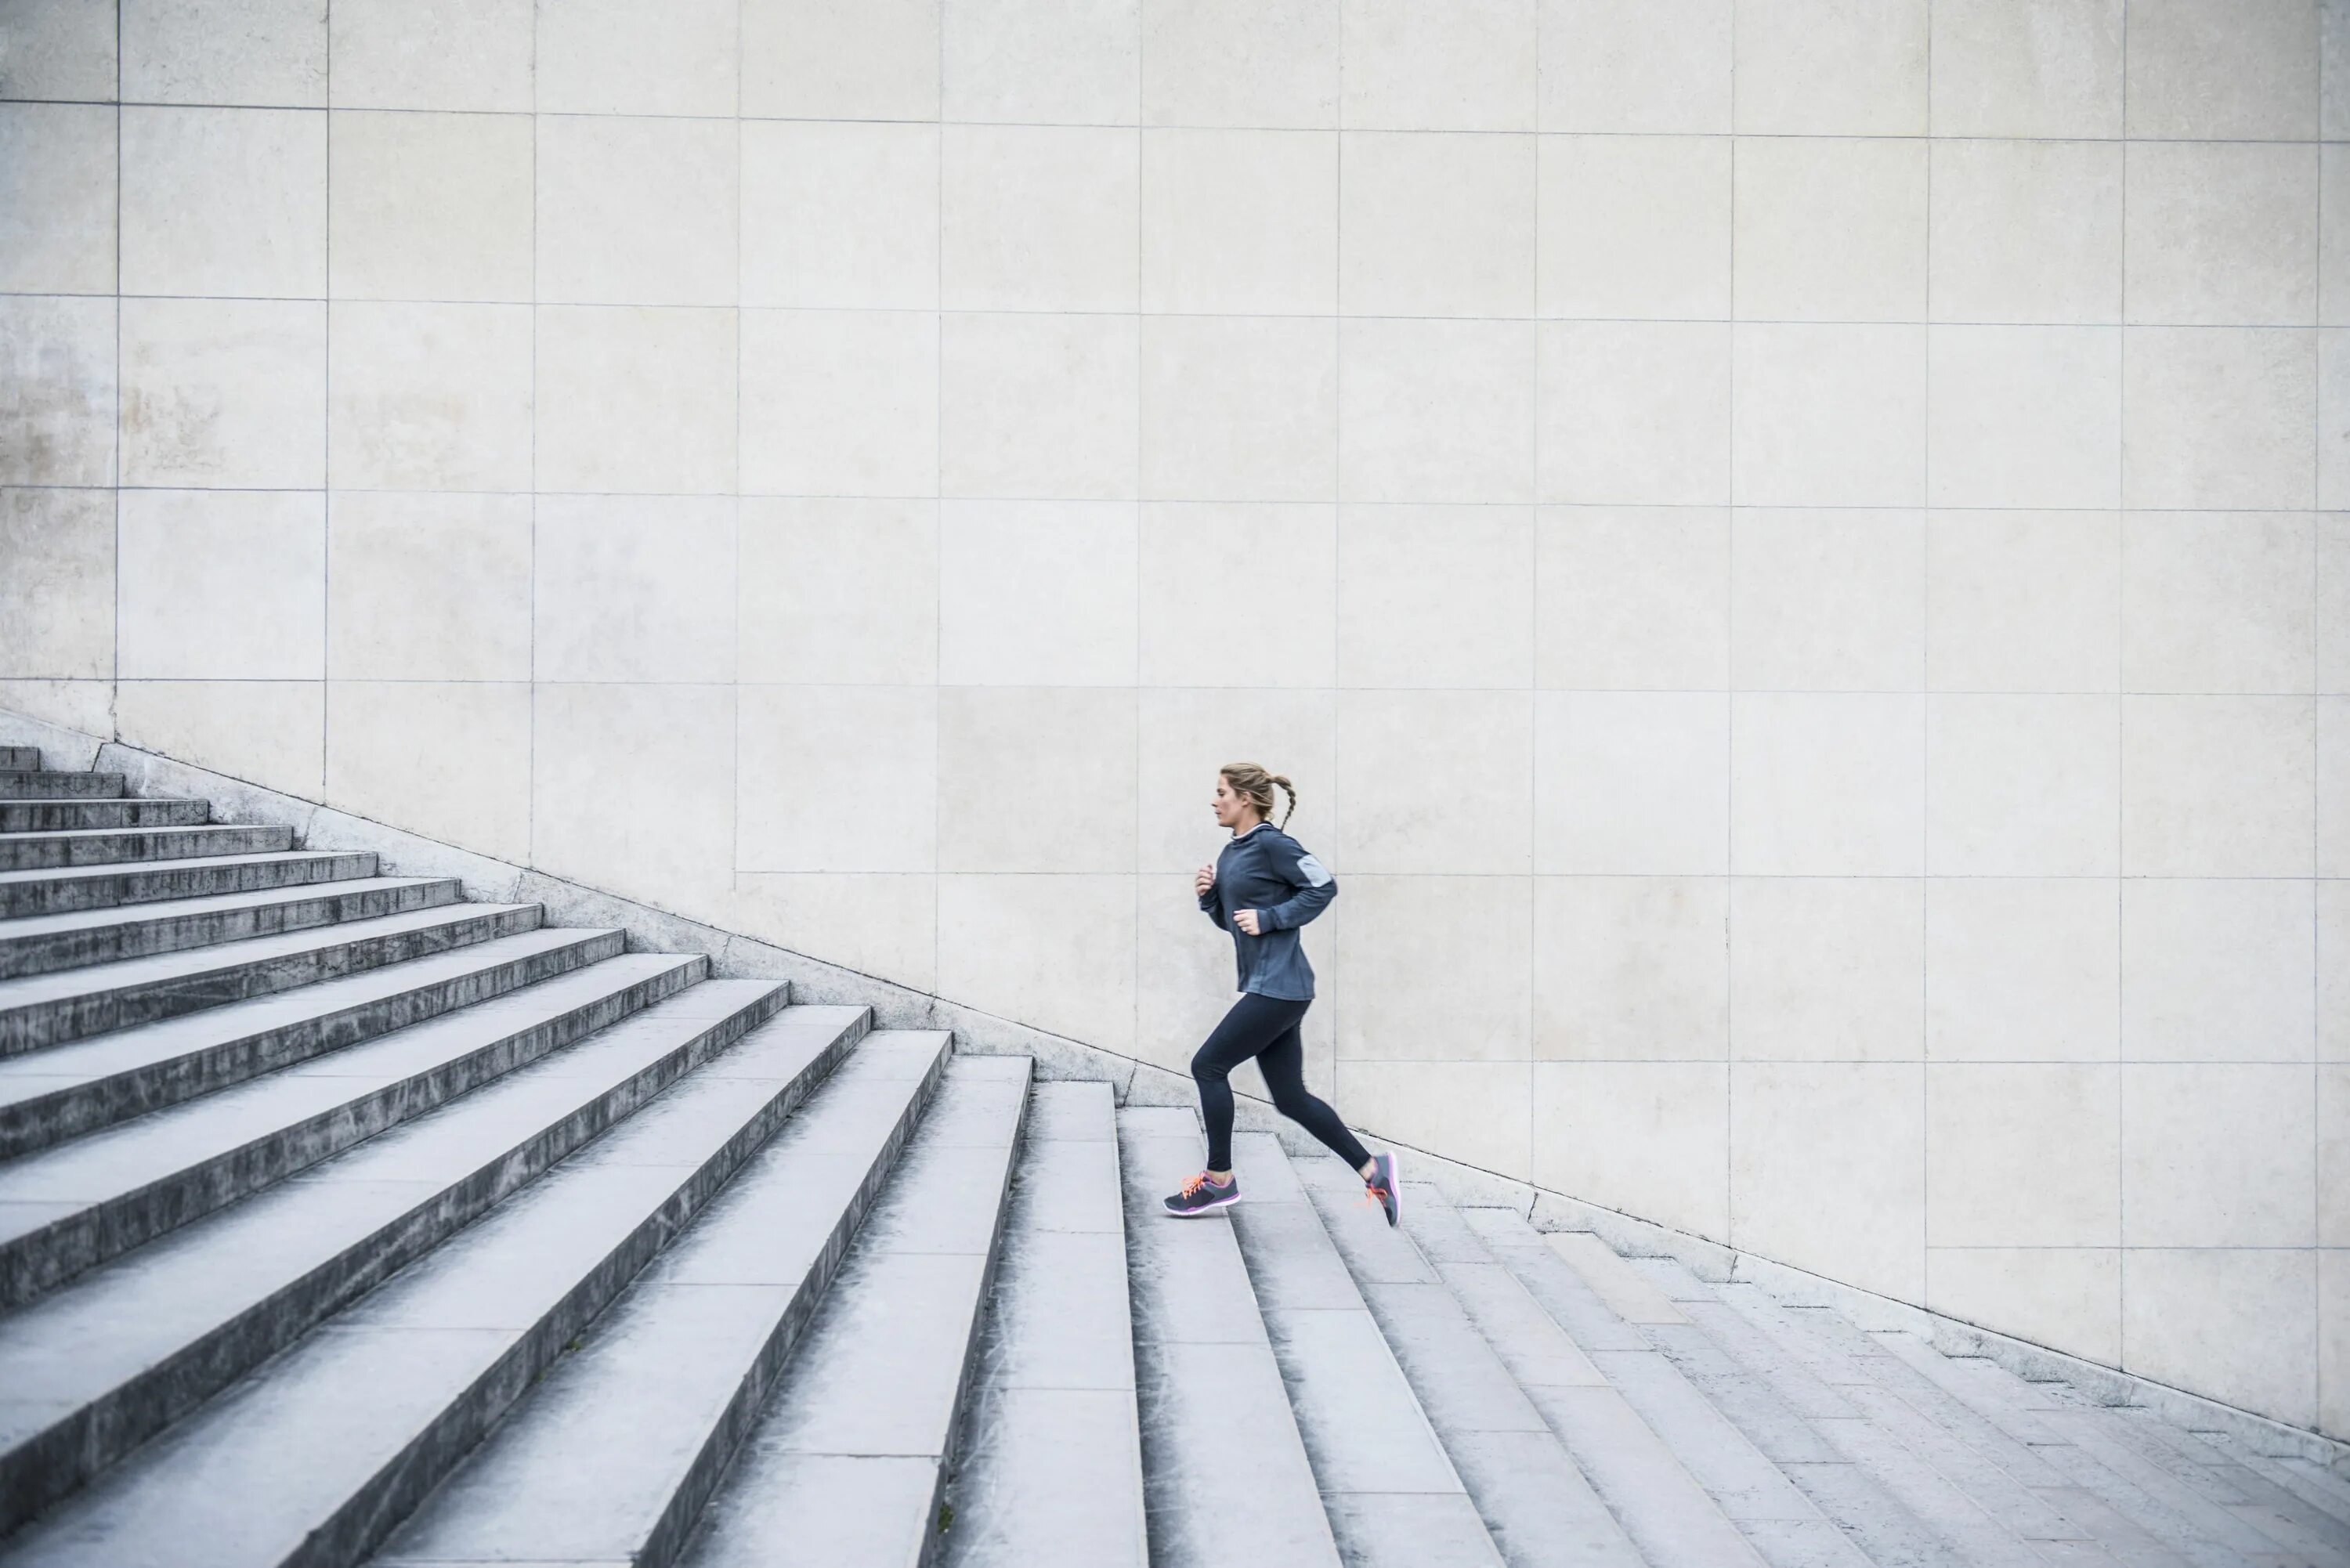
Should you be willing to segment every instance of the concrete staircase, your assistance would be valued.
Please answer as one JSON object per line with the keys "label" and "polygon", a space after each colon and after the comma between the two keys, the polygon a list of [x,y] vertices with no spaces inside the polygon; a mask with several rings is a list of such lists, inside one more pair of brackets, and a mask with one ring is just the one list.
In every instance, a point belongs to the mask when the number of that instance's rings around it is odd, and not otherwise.
{"label": "concrete staircase", "polygon": [[213,825],[205,801],[125,800],[120,775],[40,772],[37,754],[0,747],[0,1565],[474,1563],[1170,1568],[1232,1564],[1852,1568],[1874,1564],[2350,1564],[2350,1482],[2320,1464],[2171,1424],[1733,1284],[1409,1186],[1405,1229],[1390,1231],[1348,1171],[1253,1133],[1238,1140],[1247,1199],[1221,1216],[1179,1223],[1157,1205],[1201,1152],[1190,1110],[1114,1106],[1106,1084],[1035,1083],[1025,1057],[955,1055],[945,1033],[878,1030],[866,1009],[795,1004],[775,982],[711,978],[705,958],[629,951],[619,931],[546,929],[537,907],[467,904],[453,881],[381,875],[372,855],[303,852],[282,828]]}

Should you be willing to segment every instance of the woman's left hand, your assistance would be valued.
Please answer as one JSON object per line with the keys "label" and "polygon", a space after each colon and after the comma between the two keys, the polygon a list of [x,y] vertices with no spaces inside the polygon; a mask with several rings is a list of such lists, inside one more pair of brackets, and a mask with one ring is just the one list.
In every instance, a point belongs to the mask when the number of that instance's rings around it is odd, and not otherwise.
{"label": "woman's left hand", "polygon": [[1261,935],[1259,921],[1259,912],[1253,909],[1244,909],[1235,913],[1233,919],[1239,929],[1245,934],[1253,937]]}

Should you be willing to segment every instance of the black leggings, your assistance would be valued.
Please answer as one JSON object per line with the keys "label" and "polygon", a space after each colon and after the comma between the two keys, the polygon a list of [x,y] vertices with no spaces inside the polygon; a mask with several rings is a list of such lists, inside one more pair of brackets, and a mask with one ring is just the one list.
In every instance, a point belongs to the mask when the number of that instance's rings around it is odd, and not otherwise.
{"label": "black leggings", "polygon": [[1277,1110],[1302,1126],[1358,1171],[1370,1155],[1348,1130],[1333,1108],[1306,1089],[1302,1076],[1303,1047],[1299,1025],[1311,1002],[1243,993],[1191,1062],[1209,1138],[1207,1169],[1228,1170],[1232,1168],[1231,1141],[1234,1110],[1227,1076],[1241,1062],[1256,1056]]}

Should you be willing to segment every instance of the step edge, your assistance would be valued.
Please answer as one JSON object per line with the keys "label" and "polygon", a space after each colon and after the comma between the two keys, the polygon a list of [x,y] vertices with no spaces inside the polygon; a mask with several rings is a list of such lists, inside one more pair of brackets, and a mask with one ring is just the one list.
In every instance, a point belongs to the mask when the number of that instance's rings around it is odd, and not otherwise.
{"label": "step edge", "polygon": [[789,985],[781,982],[723,1018],[708,1019],[648,1065],[570,1106],[551,1125],[540,1127],[313,1266],[0,1453],[0,1539],[76,1491],[150,1437],[179,1421],[244,1374],[362,1296],[629,1116],[700,1063],[685,1062],[645,1093],[646,1082],[700,1049],[705,1059],[728,1048],[789,1003]]}
{"label": "step edge", "polygon": [[[396,1080],[377,1084],[133,1188],[99,1199],[0,1245],[0,1312],[27,1304],[102,1263],[244,1199],[619,1023],[692,986],[691,961],[681,961],[484,1041]],[[273,1146],[301,1143],[315,1137],[323,1140],[307,1157],[268,1158]],[[48,1270],[35,1269],[32,1254],[43,1249],[67,1249],[67,1258]],[[586,1017],[614,1007],[612,1016],[577,1033]],[[403,1031],[396,1029],[343,1048],[389,1041]],[[260,1074],[214,1092],[266,1081],[272,1074]],[[209,1093],[182,1101],[169,1110],[212,1100]],[[501,1066],[483,1064],[483,1058],[515,1055]],[[463,1085],[435,1085],[451,1074],[463,1077]],[[435,1017],[457,1017],[463,1008]]]}

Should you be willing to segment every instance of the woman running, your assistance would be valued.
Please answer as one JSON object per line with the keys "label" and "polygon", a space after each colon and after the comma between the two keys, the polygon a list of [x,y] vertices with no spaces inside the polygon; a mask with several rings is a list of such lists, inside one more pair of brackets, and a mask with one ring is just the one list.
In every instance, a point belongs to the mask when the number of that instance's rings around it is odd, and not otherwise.
{"label": "woman running", "polygon": [[1284,825],[1297,800],[1290,781],[1253,763],[1233,763],[1220,771],[1211,805],[1216,821],[1232,835],[1213,866],[1201,866],[1194,879],[1200,908],[1235,941],[1240,997],[1191,1060],[1209,1142],[1207,1168],[1162,1201],[1172,1215],[1191,1217],[1232,1205],[1241,1197],[1229,1152],[1234,1109],[1227,1075],[1243,1061],[1255,1056],[1278,1111],[1300,1124],[1357,1169],[1393,1227],[1399,1220],[1400,1198],[1397,1160],[1392,1154],[1371,1155],[1351,1134],[1334,1110],[1304,1085],[1301,1023],[1314,994],[1314,974],[1301,949],[1299,929],[1336,898],[1336,879],[1317,860],[1269,819],[1277,785],[1288,798]]}

